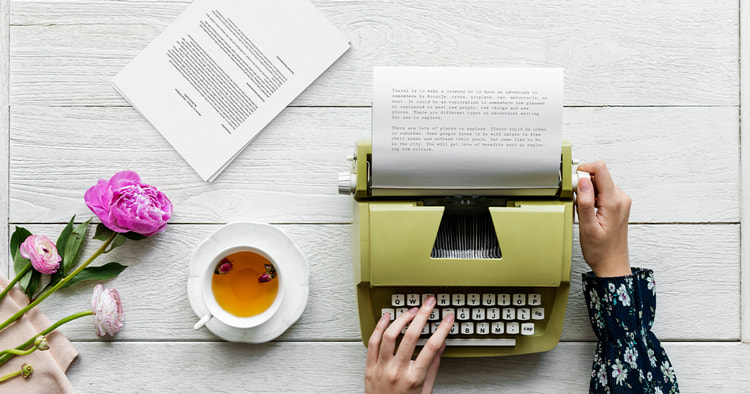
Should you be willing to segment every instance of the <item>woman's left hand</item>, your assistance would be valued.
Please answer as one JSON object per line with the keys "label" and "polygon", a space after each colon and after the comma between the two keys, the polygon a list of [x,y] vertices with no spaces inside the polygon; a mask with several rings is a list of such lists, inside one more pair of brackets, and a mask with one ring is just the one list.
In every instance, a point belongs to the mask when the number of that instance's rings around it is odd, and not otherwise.
{"label": "woman's left hand", "polygon": [[[399,316],[389,325],[390,317],[387,313],[380,319],[369,340],[365,376],[365,389],[367,393],[428,393],[432,391],[439,367],[441,355],[445,348],[445,340],[453,324],[455,318],[453,314],[446,315],[436,330],[421,350],[415,360],[412,360],[416,345],[430,314],[436,303],[435,297],[430,295],[419,309],[415,307]],[[396,341],[406,324],[410,325],[396,350]]]}

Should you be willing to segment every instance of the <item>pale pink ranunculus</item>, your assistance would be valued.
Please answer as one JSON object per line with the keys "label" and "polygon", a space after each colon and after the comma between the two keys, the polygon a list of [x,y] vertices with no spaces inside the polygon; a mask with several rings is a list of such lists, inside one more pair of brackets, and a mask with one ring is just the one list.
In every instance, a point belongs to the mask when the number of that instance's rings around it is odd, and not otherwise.
{"label": "pale pink ranunculus", "polygon": [[132,171],[121,171],[108,180],[100,180],[86,192],[84,198],[87,205],[99,218],[105,226],[114,231],[120,233],[134,232],[146,236],[150,236],[164,230],[172,214],[172,203],[165,195],[152,186],[141,183],[139,175]]}
{"label": "pale pink ranunculus", "polygon": [[95,315],[95,328],[98,336],[103,336],[108,335],[112,336],[119,332],[123,324],[123,312],[119,294],[116,289],[105,289],[101,284],[97,284],[94,288],[92,299],[92,308]]}
{"label": "pale pink ranunculus", "polygon": [[18,249],[22,257],[30,260],[33,267],[36,271],[45,274],[52,274],[56,273],[60,265],[61,257],[58,253],[56,246],[50,239],[42,235],[31,235],[25,239]]}

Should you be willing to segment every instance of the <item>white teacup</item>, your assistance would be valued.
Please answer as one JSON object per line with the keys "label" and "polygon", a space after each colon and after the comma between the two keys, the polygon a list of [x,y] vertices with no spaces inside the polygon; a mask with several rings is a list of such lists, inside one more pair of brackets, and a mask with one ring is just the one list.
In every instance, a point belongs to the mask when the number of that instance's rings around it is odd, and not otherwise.
{"label": "white teacup", "polygon": [[[200,290],[201,296],[209,312],[202,317],[194,326],[194,329],[198,329],[204,326],[211,318],[215,318],[226,325],[232,327],[241,329],[255,327],[267,321],[278,311],[284,294],[283,287],[284,283],[282,278],[283,274],[279,266],[270,255],[261,249],[248,245],[237,245],[226,249],[215,255],[205,271],[200,278]],[[251,252],[261,256],[271,264],[275,270],[275,278],[278,282],[278,289],[275,298],[270,306],[261,313],[247,317],[239,317],[224,309],[219,303],[216,298],[212,284],[212,280],[215,274],[215,271],[224,258],[240,252]],[[252,303],[254,299],[241,299],[240,301],[244,303]],[[257,280],[257,278],[250,278],[250,280]],[[253,283],[248,283],[248,285],[256,285]],[[238,269],[237,266],[232,269]]]}

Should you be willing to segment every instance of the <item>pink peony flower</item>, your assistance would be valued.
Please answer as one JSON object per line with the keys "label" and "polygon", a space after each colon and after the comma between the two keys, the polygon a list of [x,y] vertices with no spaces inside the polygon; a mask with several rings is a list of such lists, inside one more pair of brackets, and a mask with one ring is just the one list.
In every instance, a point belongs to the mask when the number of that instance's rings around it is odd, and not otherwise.
{"label": "pink peony flower", "polygon": [[121,171],[114,175],[109,181],[100,180],[85,193],[85,201],[87,205],[99,218],[106,227],[118,233],[134,232],[146,236],[150,236],[164,230],[172,214],[172,205],[170,200],[161,192],[152,186],[141,183],[139,175],[131,171]]}
{"label": "pink peony flower", "polygon": [[114,289],[106,289],[100,284],[95,286],[92,298],[92,308],[95,315],[95,326],[98,336],[111,335],[115,335],[121,328],[123,324],[123,315],[122,306],[118,292]]}
{"label": "pink peony flower", "polygon": [[25,239],[18,249],[22,257],[30,260],[33,267],[36,271],[45,274],[55,274],[59,268],[61,258],[54,243],[48,237],[41,235],[31,235]]}

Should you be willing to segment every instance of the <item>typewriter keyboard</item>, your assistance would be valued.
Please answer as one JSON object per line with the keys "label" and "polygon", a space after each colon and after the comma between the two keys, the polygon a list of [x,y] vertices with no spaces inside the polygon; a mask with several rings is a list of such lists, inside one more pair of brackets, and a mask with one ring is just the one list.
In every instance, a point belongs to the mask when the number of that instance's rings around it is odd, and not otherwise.
{"label": "typewriter keyboard", "polygon": [[381,308],[381,314],[389,313],[392,320],[411,308],[420,306],[430,295],[436,296],[436,304],[422,332],[418,345],[423,345],[429,337],[434,332],[445,315],[451,313],[455,314],[455,321],[445,343],[449,346],[515,346],[517,336],[531,336],[545,326],[545,311],[542,292],[535,292],[520,291],[506,292],[431,293],[401,292],[391,294],[390,305]]}

